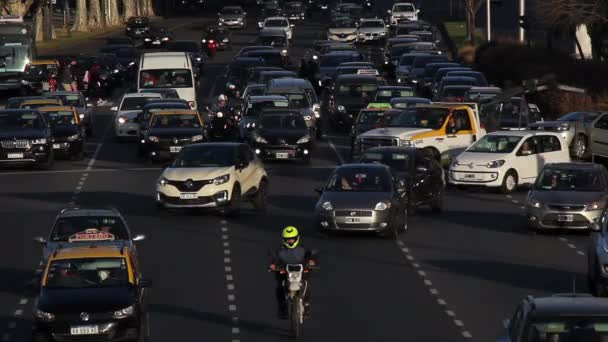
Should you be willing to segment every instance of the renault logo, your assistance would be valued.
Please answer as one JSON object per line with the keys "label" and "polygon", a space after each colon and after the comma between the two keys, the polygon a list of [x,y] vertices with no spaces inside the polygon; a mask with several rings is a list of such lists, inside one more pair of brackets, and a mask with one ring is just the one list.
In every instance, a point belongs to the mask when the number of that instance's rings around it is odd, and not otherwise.
{"label": "renault logo", "polygon": [[174,138],[173,141],[174,144],[178,144],[179,140],[176,138]]}
{"label": "renault logo", "polygon": [[88,313],[84,312],[83,311],[80,315],[80,317],[82,320],[83,321],[88,321],[90,319],[90,315]]}
{"label": "renault logo", "polygon": [[194,185],[193,181],[190,179],[185,182],[185,186],[188,188],[192,188]]}

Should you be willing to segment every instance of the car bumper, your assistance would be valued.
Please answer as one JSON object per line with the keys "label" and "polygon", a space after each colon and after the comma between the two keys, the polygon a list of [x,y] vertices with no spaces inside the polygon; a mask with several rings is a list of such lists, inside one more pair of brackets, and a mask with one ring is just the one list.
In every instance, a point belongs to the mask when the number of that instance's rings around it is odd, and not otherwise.
{"label": "car bumper", "polygon": [[18,164],[25,163],[29,163],[46,162],[50,156],[51,147],[47,145],[38,145],[25,149],[0,149],[0,165]]}
{"label": "car bumper", "polygon": [[243,21],[240,22],[236,21],[226,21],[222,22],[219,22],[218,25],[223,26],[225,26],[231,28],[244,28],[245,26],[245,22]]}
{"label": "car bumper", "polygon": [[358,35],[356,41],[360,43],[371,42],[380,41],[385,39],[386,37],[386,35],[381,35],[377,34],[379,35],[363,36]]}
{"label": "car bumper", "polygon": [[118,137],[128,137],[135,138],[139,135],[140,131],[140,127],[138,124],[134,123],[125,123],[123,124],[115,123],[115,135]]}
{"label": "car bumper", "polygon": [[83,150],[83,143],[82,139],[77,141],[67,142],[53,142],[52,146],[55,154],[56,155],[70,156],[78,153]]}
{"label": "car bumper", "polygon": [[289,145],[262,145],[253,143],[252,148],[256,154],[261,158],[265,160],[297,160],[306,159],[310,158],[311,150],[311,144]]}
{"label": "car bumper", "polygon": [[166,208],[219,208],[229,204],[231,197],[231,192],[233,185],[231,182],[219,185],[207,184],[197,191],[187,192],[183,192],[171,185],[164,185],[166,186],[157,185],[156,192],[156,203]]}
{"label": "car bumper", "polygon": [[491,171],[480,171],[468,170],[450,169],[448,173],[448,183],[456,185],[467,185],[491,187],[499,187],[502,185],[503,177],[502,171],[498,169]]}
{"label": "car bumper", "polygon": [[[366,209],[342,209],[329,212],[322,212],[317,214],[316,221],[320,229],[331,231],[345,231],[380,232],[390,228],[391,215],[389,210],[383,211],[378,211]],[[366,216],[360,215],[362,213],[366,213]],[[356,213],[356,215],[351,216],[352,213]]]}
{"label": "car bumper", "polygon": [[355,35],[351,35],[342,37],[337,35],[328,35],[328,40],[347,43],[352,43],[356,41],[357,40],[357,36]]}
{"label": "car bumper", "polygon": [[526,217],[530,227],[541,229],[561,229],[584,230],[588,230],[591,228],[591,224],[600,221],[602,210],[582,211],[564,211],[552,210],[544,206],[541,208],[536,208],[526,204]]}
{"label": "car bumper", "polygon": [[[35,322],[32,327],[33,334],[45,336],[50,341],[55,341],[59,342],[68,341],[89,341],[91,340],[109,342],[115,342],[132,341],[137,339],[139,335],[139,329],[136,318],[123,321],[99,322],[86,322],[86,324],[78,321],[72,322],[59,322],[47,323]],[[70,327],[79,325],[96,325],[99,330],[99,334],[91,335],[72,335],[70,331]]]}

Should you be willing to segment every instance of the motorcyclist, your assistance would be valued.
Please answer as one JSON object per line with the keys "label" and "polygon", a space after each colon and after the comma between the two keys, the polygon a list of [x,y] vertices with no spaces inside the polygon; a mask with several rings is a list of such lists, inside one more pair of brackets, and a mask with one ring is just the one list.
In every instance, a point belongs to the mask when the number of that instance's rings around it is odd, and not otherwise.
{"label": "motorcyclist", "polygon": [[[300,239],[298,229],[293,226],[288,226],[282,230],[283,245],[273,252],[269,268],[273,271],[284,269],[287,264],[301,264],[307,267],[312,267],[317,265],[317,261],[313,257],[313,253],[300,245]],[[276,297],[278,305],[279,316],[283,319],[288,318],[286,296],[285,289],[283,284],[286,279],[286,275],[279,272],[275,272],[276,276]],[[310,285],[308,281],[303,295],[304,307],[304,315],[308,318],[310,311]]]}
{"label": "motorcyclist", "polygon": [[243,109],[245,104],[243,99],[242,99],[240,91],[236,90],[235,90],[233,98],[231,98],[228,102],[228,107],[233,108],[236,112],[240,113]]}

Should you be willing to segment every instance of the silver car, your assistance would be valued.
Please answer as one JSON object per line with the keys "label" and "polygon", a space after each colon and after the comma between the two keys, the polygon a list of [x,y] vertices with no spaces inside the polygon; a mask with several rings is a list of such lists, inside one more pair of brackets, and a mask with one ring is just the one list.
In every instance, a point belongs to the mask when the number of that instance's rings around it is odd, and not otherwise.
{"label": "silver car", "polygon": [[361,19],[359,25],[357,33],[357,42],[362,43],[367,42],[378,41],[386,39],[388,34],[388,29],[385,23],[382,19]]}
{"label": "silver car", "polygon": [[231,28],[246,28],[247,22],[246,18],[247,14],[241,6],[224,6],[218,14],[218,25],[225,26]]}
{"label": "silver car", "polygon": [[557,229],[567,229],[588,230],[593,228],[594,223],[598,222],[608,200],[608,173],[603,165],[598,164],[584,163],[557,163],[555,164],[547,164],[541,171],[528,195],[526,206],[526,214],[529,227],[536,230]]}
{"label": "silver car", "polygon": [[587,275],[589,288],[594,295],[601,297],[608,297],[608,211],[605,211],[602,215],[598,223],[593,225],[592,233],[590,234],[591,242],[589,245],[587,256],[588,256],[588,270]]}
{"label": "silver car", "polygon": [[346,17],[340,17],[334,19],[329,25],[327,29],[327,39],[333,41],[350,43],[354,42],[357,38],[357,32],[358,28],[355,22],[352,18]]}

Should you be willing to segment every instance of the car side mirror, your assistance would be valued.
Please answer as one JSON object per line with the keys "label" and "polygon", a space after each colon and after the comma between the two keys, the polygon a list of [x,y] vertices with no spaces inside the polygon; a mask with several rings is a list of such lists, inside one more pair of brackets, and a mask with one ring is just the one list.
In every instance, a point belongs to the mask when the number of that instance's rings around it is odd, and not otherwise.
{"label": "car side mirror", "polygon": [[591,222],[590,228],[593,232],[597,232],[601,231],[601,227],[598,222],[593,222],[592,224]]}
{"label": "car side mirror", "polygon": [[152,285],[152,281],[149,279],[140,279],[139,282],[139,286],[142,288],[150,288]]}
{"label": "car side mirror", "polygon": [[313,190],[319,195],[321,195],[323,193],[323,189],[322,187],[318,187]]}
{"label": "car side mirror", "polygon": [[146,239],[146,236],[142,234],[139,234],[135,236],[132,240],[135,241],[142,241]]}
{"label": "car side mirror", "polygon": [[33,238],[34,242],[41,244],[46,244],[47,242],[47,240],[40,236],[38,236]]}
{"label": "car side mirror", "polygon": [[109,109],[112,111],[118,111],[118,107],[116,106],[114,106]]}

